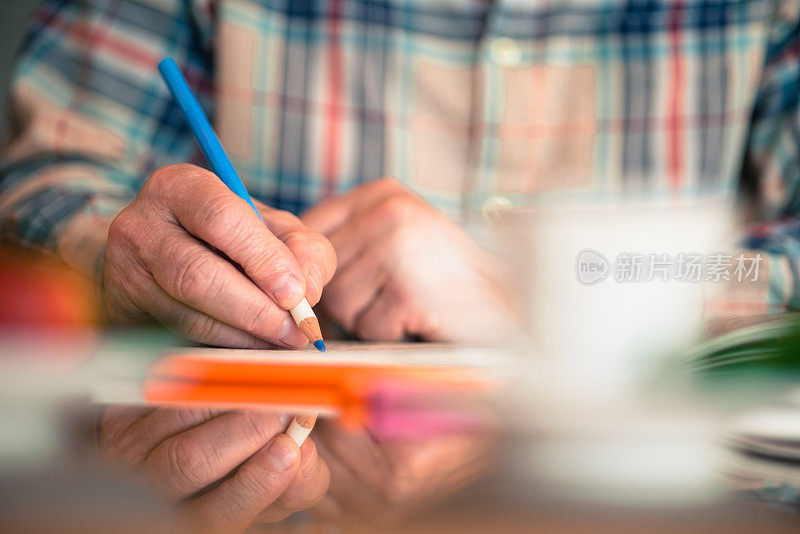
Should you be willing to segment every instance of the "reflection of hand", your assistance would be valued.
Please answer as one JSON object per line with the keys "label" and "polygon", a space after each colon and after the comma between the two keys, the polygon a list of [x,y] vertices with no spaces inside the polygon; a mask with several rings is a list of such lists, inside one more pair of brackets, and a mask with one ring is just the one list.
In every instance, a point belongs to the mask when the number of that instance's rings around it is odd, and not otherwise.
{"label": "reflection of hand", "polygon": [[318,457],[314,442],[308,438],[300,449],[292,439],[282,433],[287,421],[274,414],[241,411],[213,412],[206,409],[195,409],[110,407],[105,412],[100,430],[99,448],[100,456],[109,462],[143,475],[149,483],[181,503],[181,507],[202,527],[202,532],[242,532],[254,521],[279,521],[295,511],[310,507],[323,496],[328,486],[329,472],[325,461]]}
{"label": "reflection of hand", "polygon": [[397,340],[407,336],[417,336],[430,340],[462,341],[495,339],[503,335],[503,330],[514,320],[507,292],[498,280],[499,274],[489,255],[473,242],[459,227],[412,192],[394,180],[382,179],[357,188],[340,197],[323,202],[302,215],[303,222],[328,238],[335,248],[339,263],[338,271],[326,291],[323,304],[327,312],[345,328],[363,339],[378,340]]}
{"label": "reflection of hand", "polygon": [[488,462],[490,435],[458,434],[384,442],[379,442],[363,431],[349,432],[330,422],[318,422],[315,435],[320,455],[327,461],[331,474],[329,493],[311,510],[315,515],[335,523],[378,525],[389,524],[414,511],[443,498],[472,482],[483,470]]}
{"label": "reflection of hand", "polygon": [[234,347],[264,347],[272,343],[288,347],[300,347],[308,343],[287,312],[305,296],[313,306],[319,299],[323,287],[332,277],[336,262],[333,248],[323,236],[308,229],[293,215],[258,204],[263,223],[248,204],[233,193],[211,172],[189,165],[174,165],[155,170],[135,200],[120,212],[109,228],[103,271],[106,305],[112,320],[131,321],[149,315],[163,322],[176,325],[187,338],[209,344]]}

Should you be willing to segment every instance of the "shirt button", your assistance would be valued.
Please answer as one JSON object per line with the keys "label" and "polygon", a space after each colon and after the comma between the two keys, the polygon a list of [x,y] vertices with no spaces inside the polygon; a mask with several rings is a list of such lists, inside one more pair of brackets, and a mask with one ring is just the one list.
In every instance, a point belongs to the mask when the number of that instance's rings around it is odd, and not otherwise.
{"label": "shirt button", "polygon": [[508,198],[499,196],[491,196],[484,201],[481,207],[481,211],[482,215],[485,219],[490,220],[497,218],[510,211],[513,207],[513,203]]}
{"label": "shirt button", "polygon": [[490,45],[490,55],[493,61],[504,67],[513,67],[518,66],[521,62],[522,56],[520,48],[515,40],[508,38],[495,38]]}

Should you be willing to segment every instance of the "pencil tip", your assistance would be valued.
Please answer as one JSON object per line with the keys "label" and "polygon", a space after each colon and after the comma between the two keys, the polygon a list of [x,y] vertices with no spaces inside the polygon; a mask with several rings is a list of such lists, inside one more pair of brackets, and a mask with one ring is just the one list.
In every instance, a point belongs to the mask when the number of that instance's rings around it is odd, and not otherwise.
{"label": "pencil tip", "polygon": [[323,340],[318,340],[314,341],[314,346],[321,352],[325,352],[326,348],[325,344]]}

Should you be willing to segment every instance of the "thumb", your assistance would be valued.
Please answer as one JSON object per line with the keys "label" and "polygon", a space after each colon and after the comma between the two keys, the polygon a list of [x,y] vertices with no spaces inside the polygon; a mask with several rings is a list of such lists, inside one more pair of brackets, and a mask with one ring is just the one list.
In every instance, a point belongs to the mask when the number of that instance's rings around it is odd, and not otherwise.
{"label": "thumb", "polygon": [[189,513],[200,521],[203,531],[214,532],[240,532],[245,530],[265,508],[277,500],[293,480],[299,467],[300,457],[300,449],[291,438],[284,434],[278,434],[265,446],[247,460],[236,470],[234,475],[224,481],[214,489],[189,502],[187,506]]}

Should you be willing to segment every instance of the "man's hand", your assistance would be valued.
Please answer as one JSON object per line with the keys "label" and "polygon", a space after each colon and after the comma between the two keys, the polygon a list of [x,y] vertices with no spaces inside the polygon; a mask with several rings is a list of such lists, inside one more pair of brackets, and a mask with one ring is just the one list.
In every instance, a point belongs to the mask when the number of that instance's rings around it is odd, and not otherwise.
{"label": "man's hand", "polygon": [[228,347],[265,348],[272,343],[286,347],[300,347],[308,343],[287,312],[305,296],[312,306],[320,299],[323,287],[332,277],[337,262],[332,246],[323,236],[308,229],[293,215],[258,204],[263,223],[248,204],[233,193],[213,173],[191,165],[172,165],[155,171],[135,200],[119,213],[109,230],[103,270],[106,306],[112,320],[131,322],[149,315],[164,323],[176,325],[184,336],[195,341]]}
{"label": "man's hand", "polygon": [[379,442],[364,431],[351,432],[338,427],[335,422],[320,421],[315,429],[315,439],[318,444],[320,457],[325,458],[331,473],[330,490],[311,511],[320,518],[337,523],[372,529],[394,523],[410,513],[435,503],[469,484],[484,471],[489,462],[492,434],[455,434],[413,439]]}
{"label": "man's hand", "polygon": [[362,186],[340,197],[323,202],[302,215],[303,223],[326,236],[334,246],[339,264],[336,275],[328,286],[322,303],[326,312],[346,329],[365,340],[398,340],[408,336],[417,336],[429,340],[458,341],[487,341],[502,338],[517,322],[509,294],[500,281],[502,274],[490,257],[455,224],[395,180],[383,179]]}
{"label": "man's hand", "polygon": [[318,456],[314,442],[308,438],[300,448],[283,432],[289,420],[273,414],[241,411],[215,412],[205,409],[186,409],[111,407],[104,414],[99,437],[99,453],[104,460],[140,474],[151,484],[176,501],[203,532],[242,532],[253,522],[270,522],[279,521],[295,511],[310,507],[322,498],[328,487],[329,473],[326,463]]}

